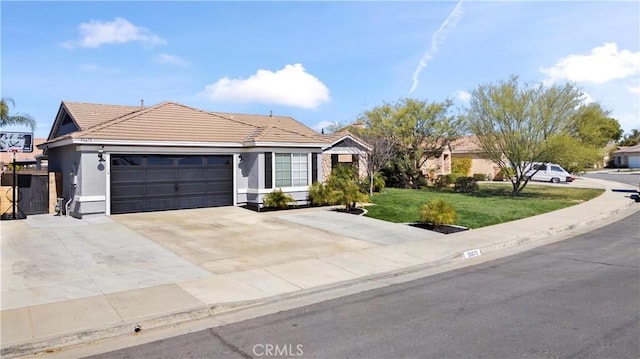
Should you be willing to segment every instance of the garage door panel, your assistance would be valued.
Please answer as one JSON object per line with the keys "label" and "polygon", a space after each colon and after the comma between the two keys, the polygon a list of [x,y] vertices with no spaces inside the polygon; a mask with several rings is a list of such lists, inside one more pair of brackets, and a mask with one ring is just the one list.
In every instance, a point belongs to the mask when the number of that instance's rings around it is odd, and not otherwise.
{"label": "garage door panel", "polygon": [[139,169],[129,169],[126,171],[112,171],[111,175],[111,179],[112,183],[115,182],[133,182],[144,181],[146,178],[146,171]]}
{"label": "garage door panel", "polygon": [[112,199],[111,205],[111,209],[112,213],[140,212],[144,210],[144,202],[139,199],[141,198],[130,198],[132,199],[121,200],[123,199],[117,200]]}
{"label": "garage door panel", "polygon": [[206,207],[204,198],[201,196],[180,196],[178,202],[178,209],[199,208]]}
{"label": "garage door panel", "polygon": [[147,211],[154,211],[165,210],[178,209],[177,202],[177,198],[173,197],[147,197],[144,202],[145,204],[144,209]]}
{"label": "garage door panel", "polygon": [[147,168],[147,172],[146,181],[174,181],[177,177],[177,169],[169,167],[170,168]]}
{"label": "garage door panel", "polygon": [[180,168],[178,173],[177,175],[179,180],[190,180],[208,178],[207,175],[207,171],[203,168],[191,169],[193,168]]}
{"label": "garage door panel", "polygon": [[180,183],[179,186],[178,191],[178,195],[183,195],[198,194],[200,195],[205,193],[207,189],[207,183],[205,182],[192,182],[188,183]]}
{"label": "garage door panel", "polygon": [[206,175],[204,175],[208,178],[217,179],[227,179],[231,180],[232,178],[232,174],[229,166],[217,166],[213,168],[207,168],[206,171]]}
{"label": "garage door panel", "polygon": [[227,155],[209,156],[184,156],[154,155],[140,156],[112,155],[111,180],[111,213],[122,213],[222,206],[233,205],[233,181],[232,156]]}
{"label": "garage door panel", "polygon": [[170,196],[175,195],[177,183],[169,183],[165,182],[163,183],[147,183],[146,188],[145,195],[149,197],[158,196]]}
{"label": "garage door panel", "polygon": [[207,207],[211,207],[224,206],[228,205],[228,203],[233,201],[233,198],[227,194],[221,194],[219,195],[209,195],[205,197],[205,201],[204,206]]}
{"label": "garage door panel", "polygon": [[210,182],[206,183],[206,192],[209,193],[225,193],[229,192],[229,188],[232,188],[232,181],[226,181],[222,182]]}
{"label": "garage door panel", "polygon": [[117,191],[112,191],[111,195],[112,199],[124,198],[133,197],[141,197],[144,195],[145,187],[143,184],[132,184],[124,183],[117,186]]}

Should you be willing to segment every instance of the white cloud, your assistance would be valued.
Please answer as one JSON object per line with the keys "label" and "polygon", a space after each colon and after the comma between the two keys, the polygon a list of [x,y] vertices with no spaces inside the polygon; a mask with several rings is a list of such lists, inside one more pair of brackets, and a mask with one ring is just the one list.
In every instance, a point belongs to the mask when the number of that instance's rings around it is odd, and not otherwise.
{"label": "white cloud", "polygon": [[582,96],[581,103],[584,105],[588,105],[588,104],[596,102],[594,98],[588,93],[586,91],[582,91]]}
{"label": "white cloud", "polygon": [[561,59],[553,66],[549,68],[541,68],[542,72],[549,76],[548,82],[553,82],[561,80],[566,80],[574,82],[591,83],[602,84],[613,80],[624,79],[640,75],[640,52],[632,52],[628,50],[618,50],[617,43],[605,43],[603,46],[592,49],[590,54],[573,54]]}
{"label": "white cloud", "polygon": [[469,92],[462,90],[456,90],[455,93],[456,98],[463,102],[467,103],[469,102],[471,98],[471,94]]}
{"label": "white cloud", "polygon": [[162,38],[152,33],[145,28],[136,26],[130,22],[123,18],[117,17],[113,22],[107,22],[97,21],[93,20],[87,23],[80,23],[79,28],[81,36],[80,40],[66,42],[62,45],[69,48],[82,47],[96,48],[104,44],[113,44],[137,41],[152,45],[157,45],[167,43]]}
{"label": "white cloud", "polygon": [[305,108],[316,108],[321,104],[330,100],[328,88],[316,77],[306,72],[303,66],[299,64],[287,65],[282,69],[275,72],[260,69],[253,75],[246,79],[232,79],[225,77],[206,87],[204,91],[205,96],[213,101],[246,102],[255,102],[284,105]]}
{"label": "white cloud", "polygon": [[160,53],[155,57],[155,61],[160,64],[166,64],[179,66],[184,67],[188,65],[186,61],[181,58],[180,57],[164,53]]}
{"label": "white cloud", "polygon": [[454,8],[441,25],[439,29],[434,32],[432,36],[431,47],[422,57],[412,76],[412,86],[408,94],[411,94],[417,88],[419,81],[419,76],[428,63],[433,57],[437,51],[439,46],[443,43],[446,33],[452,28],[456,26],[463,14],[462,9],[462,1],[459,1]]}
{"label": "white cloud", "polygon": [[627,89],[633,94],[640,95],[640,86],[628,86]]}

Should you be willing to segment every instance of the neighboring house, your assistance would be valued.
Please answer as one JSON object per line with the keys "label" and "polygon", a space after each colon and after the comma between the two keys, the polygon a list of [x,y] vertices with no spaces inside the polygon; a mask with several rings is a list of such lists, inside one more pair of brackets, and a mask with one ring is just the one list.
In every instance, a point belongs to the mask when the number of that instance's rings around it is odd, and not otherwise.
{"label": "neighboring house", "polygon": [[640,168],[640,144],[633,146],[619,146],[617,151],[614,151],[611,156],[613,157],[613,163],[614,167],[621,168]]}
{"label": "neighboring house", "polygon": [[346,164],[354,166],[357,170],[360,179],[367,178],[367,173],[366,156],[372,149],[368,144],[348,131],[340,131],[332,134],[323,134],[322,137],[329,143],[328,147],[324,149],[322,157],[322,165],[323,181],[327,180],[331,173],[332,169],[341,164]]}
{"label": "neighboring house", "polygon": [[301,202],[307,202],[309,184],[324,179],[322,160],[323,149],[336,150],[339,146],[356,140],[349,136],[332,143],[318,133],[289,117],[252,115],[208,112],[171,102],[165,102],[149,107],[105,105],[62,101],[47,141],[37,147],[44,150],[48,161],[49,171],[62,173],[62,194],[72,216],[79,217],[89,214],[110,214],[218,206],[249,205],[261,206],[265,195],[279,188]]}
{"label": "neighboring house", "polygon": [[[47,140],[43,138],[33,138],[33,152],[29,153],[21,153],[23,152],[16,153],[16,164],[24,169],[46,169],[46,162],[40,165],[39,160],[42,155],[42,150],[37,147],[39,145],[45,142]],[[8,152],[0,152],[0,172],[4,172],[8,171],[9,167],[13,162],[13,154]]]}
{"label": "neighboring house", "polygon": [[423,165],[421,170],[424,175],[430,178],[451,173],[451,152],[449,148],[445,148],[440,156],[436,157],[429,157]]}
{"label": "neighboring house", "polygon": [[451,154],[452,158],[471,158],[472,162],[471,172],[470,175],[477,174],[482,174],[486,175],[491,179],[495,178],[500,171],[499,166],[491,160],[486,157],[477,141],[477,137],[473,135],[466,135],[468,136],[463,136],[454,141],[450,144]]}

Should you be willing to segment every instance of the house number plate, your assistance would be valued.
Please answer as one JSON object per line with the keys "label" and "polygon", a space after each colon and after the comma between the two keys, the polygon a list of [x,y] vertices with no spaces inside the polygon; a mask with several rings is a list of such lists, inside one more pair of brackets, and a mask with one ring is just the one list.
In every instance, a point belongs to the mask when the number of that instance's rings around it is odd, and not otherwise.
{"label": "house number plate", "polygon": [[482,254],[480,250],[481,249],[475,249],[468,251],[464,252],[464,258],[468,259],[471,258],[480,256]]}

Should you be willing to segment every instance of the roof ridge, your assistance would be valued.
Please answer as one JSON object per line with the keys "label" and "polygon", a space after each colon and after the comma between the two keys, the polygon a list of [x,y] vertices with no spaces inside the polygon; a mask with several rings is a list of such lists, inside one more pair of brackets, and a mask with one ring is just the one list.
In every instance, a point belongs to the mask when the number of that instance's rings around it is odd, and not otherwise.
{"label": "roof ridge", "polygon": [[313,139],[316,140],[325,141],[319,136],[311,136],[297,132],[277,126],[273,125],[274,124],[269,124],[264,131],[261,132],[259,136],[255,136],[254,140],[260,138],[258,137],[262,137],[268,133],[271,132],[272,129],[276,128],[281,131],[300,136]]}
{"label": "roof ridge", "polygon": [[120,123],[136,117],[142,114],[161,107],[171,103],[170,101],[165,101],[158,104],[149,107],[141,108],[137,110],[131,112],[97,124],[77,133],[78,135],[82,134],[83,135],[118,124]]}
{"label": "roof ridge", "polygon": [[121,107],[141,108],[139,107],[141,106],[133,105],[124,105],[112,104],[94,103],[90,102],[76,101],[62,100],[62,103],[69,104],[76,104],[85,105],[100,106]]}
{"label": "roof ridge", "polygon": [[269,126],[263,127],[259,126],[255,128],[253,132],[252,132],[245,138],[245,142],[249,142],[254,141],[265,133],[269,131],[273,126],[271,125],[267,125]]}
{"label": "roof ridge", "polygon": [[254,124],[243,121],[232,116],[223,116],[226,115],[233,115],[233,113],[224,113],[208,111],[200,110],[206,113],[226,120],[232,121],[237,123],[254,127],[257,129],[261,127]]}

